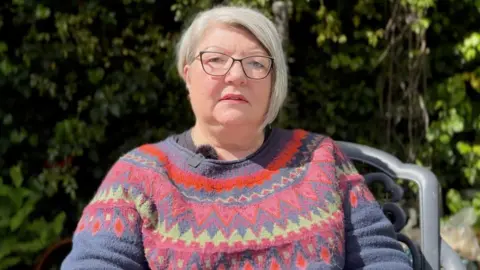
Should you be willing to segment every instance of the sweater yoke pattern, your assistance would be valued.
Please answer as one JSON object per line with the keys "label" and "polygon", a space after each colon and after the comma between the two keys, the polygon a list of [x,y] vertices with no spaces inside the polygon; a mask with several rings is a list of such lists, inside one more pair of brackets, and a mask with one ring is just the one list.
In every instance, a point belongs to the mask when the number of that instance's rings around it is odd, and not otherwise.
{"label": "sweater yoke pattern", "polygon": [[344,222],[357,208],[378,210],[378,206],[364,182],[362,177],[329,137],[300,130],[279,130],[277,135],[279,139],[269,142],[252,157],[236,162],[205,160],[196,167],[188,163],[189,151],[182,148],[170,139],[154,144],[143,145],[122,156],[109,171],[94,197],[85,209],[73,237],[116,238],[140,248],[143,258],[150,269],[343,269],[346,264],[346,233],[352,225]]}

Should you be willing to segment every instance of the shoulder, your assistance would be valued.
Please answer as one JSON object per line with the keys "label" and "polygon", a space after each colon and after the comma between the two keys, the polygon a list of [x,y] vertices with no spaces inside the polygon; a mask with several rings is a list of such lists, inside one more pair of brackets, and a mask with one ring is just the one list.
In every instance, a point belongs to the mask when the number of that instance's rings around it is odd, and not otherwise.
{"label": "shoulder", "polygon": [[113,163],[104,177],[100,188],[109,186],[142,184],[145,179],[151,179],[157,176],[163,175],[165,170],[164,168],[167,160],[165,153],[166,141],[171,138],[167,138],[155,143],[146,143],[138,146],[126,152],[117,158],[117,160]]}
{"label": "shoulder", "polygon": [[309,162],[326,164],[324,163],[330,163],[339,168],[350,171],[354,171],[356,170],[352,162],[349,158],[343,151],[340,143],[329,136],[324,134],[309,131],[302,129],[278,129],[275,133],[281,140],[288,141],[284,149],[288,152],[289,151],[295,152]]}
{"label": "shoulder", "polygon": [[150,169],[160,169],[166,162],[166,156],[163,147],[167,139],[166,139],[156,143],[146,143],[139,146],[131,150],[120,156],[116,163],[118,163],[141,170]]}
{"label": "shoulder", "polygon": [[324,134],[314,132],[302,129],[285,129],[277,128],[276,136],[284,138],[289,138],[288,141],[297,145],[299,150],[303,152],[313,154],[332,155],[336,155],[340,150],[339,146],[335,140],[329,136]]}

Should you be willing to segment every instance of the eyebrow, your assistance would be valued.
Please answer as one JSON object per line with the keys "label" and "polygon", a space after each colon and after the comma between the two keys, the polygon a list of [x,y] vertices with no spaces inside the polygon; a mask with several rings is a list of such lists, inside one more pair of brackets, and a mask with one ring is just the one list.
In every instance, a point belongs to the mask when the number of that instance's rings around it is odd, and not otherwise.
{"label": "eyebrow", "polygon": [[[258,55],[269,56],[268,52],[265,51],[265,50],[258,48],[253,48],[255,49],[251,49],[244,52],[247,54],[251,54]],[[217,46],[209,46],[200,51],[209,51],[213,49],[217,49],[224,53],[226,53],[228,50],[225,49]]]}

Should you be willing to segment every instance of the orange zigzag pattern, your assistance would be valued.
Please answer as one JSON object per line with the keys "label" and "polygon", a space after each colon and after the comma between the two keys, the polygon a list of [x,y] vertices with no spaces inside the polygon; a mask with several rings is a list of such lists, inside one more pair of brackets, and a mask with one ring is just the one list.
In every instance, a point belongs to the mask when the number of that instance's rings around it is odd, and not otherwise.
{"label": "orange zigzag pattern", "polygon": [[297,130],[293,132],[293,137],[283,151],[264,169],[253,175],[235,177],[230,179],[223,179],[220,181],[212,181],[212,179],[180,170],[175,164],[168,162],[167,156],[153,145],[149,144],[141,146],[139,149],[143,152],[156,157],[163,163],[170,177],[186,187],[193,187],[198,190],[203,189],[206,191],[231,190],[234,188],[246,188],[261,184],[265,181],[267,181],[283,167],[288,163],[297,152],[302,143],[301,140],[309,134],[303,130]]}

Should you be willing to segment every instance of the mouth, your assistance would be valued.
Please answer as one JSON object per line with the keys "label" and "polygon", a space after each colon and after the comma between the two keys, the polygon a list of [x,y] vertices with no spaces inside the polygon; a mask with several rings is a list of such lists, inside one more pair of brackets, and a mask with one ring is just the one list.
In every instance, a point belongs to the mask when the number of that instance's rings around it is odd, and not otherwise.
{"label": "mouth", "polygon": [[222,101],[226,101],[238,103],[248,103],[248,102],[244,96],[235,94],[228,94],[224,96],[219,100]]}

